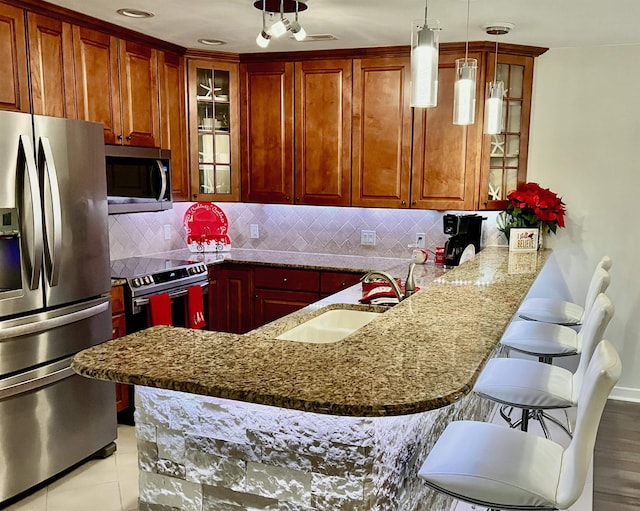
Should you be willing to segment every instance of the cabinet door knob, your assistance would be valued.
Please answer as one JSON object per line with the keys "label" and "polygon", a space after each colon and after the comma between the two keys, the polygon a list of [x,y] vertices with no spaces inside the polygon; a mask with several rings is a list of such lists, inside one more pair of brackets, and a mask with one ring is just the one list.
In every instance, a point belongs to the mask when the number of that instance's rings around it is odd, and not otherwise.
{"label": "cabinet door knob", "polygon": [[132,139],[132,137],[131,136],[127,136],[126,139],[127,141],[131,141]]}
{"label": "cabinet door knob", "polygon": [[404,200],[402,200],[401,203],[401,205],[404,205],[402,206],[406,205],[406,201]]}
{"label": "cabinet door knob", "polygon": [[297,197],[296,195],[295,200],[297,202],[301,201],[300,200],[300,197]]}
{"label": "cabinet door knob", "polygon": [[413,200],[412,203],[412,205],[416,205],[417,201]]}
{"label": "cabinet door knob", "polygon": [[287,278],[286,277],[282,279],[283,283],[286,283],[287,282]]}
{"label": "cabinet door knob", "polygon": [[124,139],[123,138],[123,136],[121,135],[117,135],[117,139],[120,140]]}
{"label": "cabinet door knob", "polygon": [[290,196],[285,196],[286,201],[290,201]]}

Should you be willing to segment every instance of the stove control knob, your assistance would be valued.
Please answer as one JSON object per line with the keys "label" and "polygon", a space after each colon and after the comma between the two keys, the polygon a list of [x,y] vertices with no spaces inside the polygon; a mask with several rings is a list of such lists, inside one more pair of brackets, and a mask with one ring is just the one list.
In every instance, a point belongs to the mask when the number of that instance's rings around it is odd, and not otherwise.
{"label": "stove control knob", "polygon": [[153,280],[151,276],[145,276],[144,279],[143,278],[145,284],[152,284],[153,282]]}
{"label": "stove control knob", "polygon": [[134,278],[132,282],[133,287],[140,287],[142,283],[141,282],[139,278]]}

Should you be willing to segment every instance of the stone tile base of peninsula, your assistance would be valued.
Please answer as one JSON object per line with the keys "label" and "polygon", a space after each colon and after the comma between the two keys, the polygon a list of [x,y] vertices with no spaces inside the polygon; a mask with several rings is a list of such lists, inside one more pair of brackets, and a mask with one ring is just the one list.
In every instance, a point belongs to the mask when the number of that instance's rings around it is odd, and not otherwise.
{"label": "stone tile base of peninsula", "polygon": [[136,386],[136,432],[138,439],[140,475],[140,511],[222,511],[261,510],[286,511],[444,511],[451,508],[451,499],[428,490],[417,476],[417,472],[436,439],[450,421],[461,418],[483,420],[489,416],[491,404],[470,394],[448,407],[411,415],[376,418],[341,417],[299,411],[140,386]]}

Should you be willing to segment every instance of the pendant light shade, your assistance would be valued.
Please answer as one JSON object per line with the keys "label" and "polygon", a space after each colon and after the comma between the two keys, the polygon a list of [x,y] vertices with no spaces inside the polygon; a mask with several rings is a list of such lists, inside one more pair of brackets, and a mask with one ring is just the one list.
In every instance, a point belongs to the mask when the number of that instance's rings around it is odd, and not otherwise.
{"label": "pendant light shade", "polygon": [[438,54],[439,50],[438,43],[438,28],[430,28],[425,21],[423,25],[420,20],[413,22],[411,53],[411,106],[425,108],[437,106],[438,78]]}
{"label": "pendant light shade", "polygon": [[456,68],[454,92],[453,124],[460,125],[469,125],[475,123],[476,89],[477,60],[466,58],[456,60]]}
{"label": "pendant light shade", "polygon": [[484,119],[484,134],[498,134],[502,132],[504,128],[503,108],[504,84],[502,81],[495,81],[493,82],[488,82],[486,88],[486,93]]}
{"label": "pendant light shade", "polygon": [[456,59],[456,65],[454,93],[453,124],[460,125],[472,125],[475,121],[476,89],[477,59],[468,59],[469,28],[470,0],[467,0],[467,12],[465,54],[465,59]]}
{"label": "pendant light shade", "polygon": [[486,92],[484,118],[484,133],[492,135],[500,134],[504,128],[503,101],[505,93],[503,81],[497,81],[498,71],[498,36],[509,33],[514,26],[513,24],[504,22],[490,24],[483,27],[488,35],[496,35],[495,57],[494,78],[493,82],[488,82],[486,88]]}

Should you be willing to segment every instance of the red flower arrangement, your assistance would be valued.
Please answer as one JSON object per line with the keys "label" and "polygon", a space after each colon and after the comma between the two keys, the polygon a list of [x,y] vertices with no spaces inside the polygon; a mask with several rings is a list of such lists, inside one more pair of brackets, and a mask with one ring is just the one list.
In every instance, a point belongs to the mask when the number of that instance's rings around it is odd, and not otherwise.
{"label": "red flower arrangement", "polygon": [[510,228],[540,227],[542,233],[551,232],[555,233],[558,227],[565,228],[564,216],[566,211],[565,206],[558,194],[541,187],[536,183],[526,183],[519,186],[516,190],[509,193],[507,197],[510,202],[506,210],[500,213],[497,221],[498,229],[506,234],[508,239]]}

